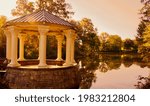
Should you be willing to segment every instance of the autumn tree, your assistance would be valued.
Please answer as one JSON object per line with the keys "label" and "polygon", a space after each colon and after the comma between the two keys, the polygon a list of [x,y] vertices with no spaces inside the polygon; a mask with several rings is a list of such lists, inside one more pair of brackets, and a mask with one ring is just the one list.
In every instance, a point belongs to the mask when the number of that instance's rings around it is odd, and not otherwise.
{"label": "autumn tree", "polygon": [[150,20],[150,0],[141,0],[141,2],[143,5],[143,6],[140,10],[140,14],[141,18],[140,16],[141,22],[140,22],[137,30],[137,34],[136,39],[138,42],[140,46],[143,42],[143,34],[145,31],[146,26],[149,24]]}
{"label": "autumn tree", "polygon": [[120,36],[116,35],[110,35],[106,43],[106,50],[109,52],[120,52],[121,50],[122,44],[122,40]]}
{"label": "autumn tree", "polygon": [[138,26],[136,39],[139,44],[139,45],[143,43],[143,34],[145,30],[146,26],[146,23],[143,21],[142,20]]}
{"label": "autumn tree", "polygon": [[128,38],[124,40],[123,45],[124,49],[129,50],[131,50],[134,45],[134,44],[133,40],[132,40]]}
{"label": "autumn tree", "polygon": [[141,0],[141,2],[144,6],[141,8],[140,13],[141,15],[141,19],[145,22],[149,22],[150,20],[149,16],[150,18],[150,0]]}
{"label": "autumn tree", "polygon": [[55,15],[56,15],[64,19],[69,19],[71,16],[72,15],[75,13],[71,11],[71,5],[65,2],[67,1],[63,0],[33,0],[35,1],[31,0],[17,0],[16,3],[17,5],[15,9],[12,9],[12,15],[15,16],[21,16],[29,14],[36,11],[44,9]]}
{"label": "autumn tree", "polygon": [[78,34],[77,39],[75,43],[76,43],[75,50],[75,54],[76,56],[74,57],[79,58],[83,58],[88,56],[92,56],[92,55],[96,57],[95,54],[96,56],[99,52],[100,41],[99,40],[97,34],[97,30],[94,26],[94,24],[93,24],[91,19],[86,18],[82,18],[84,19],[77,21],[73,20],[69,21],[75,26],[76,33]]}
{"label": "autumn tree", "polygon": [[105,46],[106,48],[106,43],[110,35],[108,33],[104,32],[102,32],[99,37],[99,39],[101,43],[100,47],[100,51],[106,51],[105,48],[106,50]]}
{"label": "autumn tree", "polygon": [[[149,43],[150,37],[150,0],[141,0],[141,1],[143,4],[143,6],[140,12],[141,16],[141,20],[144,22],[145,26],[143,27],[145,27],[142,32],[141,39],[142,37],[142,44],[141,42],[138,46],[138,52],[141,53],[144,61],[148,61],[149,63],[150,59],[149,61],[150,55],[150,41]],[[142,30],[142,27],[139,29]]]}
{"label": "autumn tree", "polygon": [[145,31],[143,35],[143,39],[144,43],[140,46],[139,47],[139,53],[141,53],[144,61],[149,62],[150,62],[150,25],[148,26],[147,26]]}

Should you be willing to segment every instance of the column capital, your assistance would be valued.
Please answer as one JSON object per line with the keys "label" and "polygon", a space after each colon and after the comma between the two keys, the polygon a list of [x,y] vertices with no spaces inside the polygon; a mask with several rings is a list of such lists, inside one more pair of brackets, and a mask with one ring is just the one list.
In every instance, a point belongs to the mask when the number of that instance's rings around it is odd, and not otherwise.
{"label": "column capital", "polygon": [[11,33],[17,33],[21,30],[17,29],[17,27],[13,26],[11,26],[7,28],[10,32]]}
{"label": "column capital", "polygon": [[10,37],[11,35],[10,31],[8,30],[4,30],[4,33],[6,37]]}
{"label": "column capital", "polygon": [[71,38],[69,37],[73,37],[71,36],[75,34],[75,31],[70,29],[71,30],[65,30],[63,31],[65,36]]}
{"label": "column capital", "polygon": [[19,33],[18,38],[21,39],[26,39],[24,38],[28,35],[24,33]]}
{"label": "column capital", "polygon": [[39,27],[38,25],[38,30],[40,34],[40,35],[44,35],[49,31],[49,27],[48,26],[40,25]]}
{"label": "column capital", "polygon": [[64,36],[62,35],[55,35],[57,40],[63,40],[64,38]]}

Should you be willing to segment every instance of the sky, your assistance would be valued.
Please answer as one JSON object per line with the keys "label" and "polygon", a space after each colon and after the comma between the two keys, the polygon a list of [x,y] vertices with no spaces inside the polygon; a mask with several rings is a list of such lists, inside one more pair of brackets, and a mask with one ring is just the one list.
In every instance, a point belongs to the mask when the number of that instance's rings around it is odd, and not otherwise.
{"label": "sky", "polygon": [[[129,38],[134,39],[134,36],[135,38],[137,32],[136,32],[139,22],[140,22],[139,17],[140,17],[138,14],[139,10],[142,6],[140,2],[140,0],[66,0],[66,2],[70,3],[70,4],[72,7],[72,9],[75,13],[73,17],[73,19],[77,20],[81,20],[83,18],[90,18],[95,26],[98,30],[99,34],[102,32],[106,32],[110,34],[116,34],[122,37],[122,39]],[[16,7],[15,6],[16,0],[0,0],[0,15],[4,15],[8,17],[10,19],[12,18],[11,14],[11,10]]]}

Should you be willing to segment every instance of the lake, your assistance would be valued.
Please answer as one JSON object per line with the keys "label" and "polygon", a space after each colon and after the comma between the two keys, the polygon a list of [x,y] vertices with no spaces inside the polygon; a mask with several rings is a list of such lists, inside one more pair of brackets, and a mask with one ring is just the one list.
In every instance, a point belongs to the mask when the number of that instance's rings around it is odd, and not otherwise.
{"label": "lake", "polygon": [[[150,63],[146,62],[143,62],[143,61],[140,55],[136,54],[110,54],[104,53],[106,54],[100,54],[97,56],[90,56],[82,59],[78,59],[77,62],[79,65],[80,83],[79,88],[82,89],[130,89],[141,88],[145,87],[145,84],[147,87],[147,82],[150,86],[150,77]],[[5,86],[3,87],[4,86],[0,84],[0,88],[5,88]],[[0,81],[2,77],[3,76],[0,76]],[[146,85],[145,83],[146,81]]]}
{"label": "lake", "polygon": [[[82,79],[82,81],[80,87],[81,88],[100,89],[131,89],[138,88],[138,87],[134,85],[139,85],[146,82],[144,81],[146,80],[138,80],[142,77],[146,77],[150,78],[150,63],[145,62],[144,63],[140,57],[140,55],[134,54],[125,54],[121,55],[115,54],[100,54],[99,58],[89,58],[84,60],[84,59],[79,62],[80,64],[81,72],[83,71],[83,73],[81,73]],[[138,83],[141,82],[143,83]]]}

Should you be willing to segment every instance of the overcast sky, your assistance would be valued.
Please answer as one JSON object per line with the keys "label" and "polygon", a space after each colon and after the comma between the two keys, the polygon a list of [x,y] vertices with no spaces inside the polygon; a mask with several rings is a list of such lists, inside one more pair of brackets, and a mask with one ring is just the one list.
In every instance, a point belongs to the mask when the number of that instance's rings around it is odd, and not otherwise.
{"label": "overcast sky", "polygon": [[[76,14],[72,17],[76,20],[80,20],[83,18],[90,18],[94,24],[97,29],[98,27],[98,31],[99,33],[103,32],[107,32],[110,34],[116,34],[120,35],[123,39],[127,38],[131,38],[133,39],[136,34],[136,32],[139,22],[139,17],[138,12],[142,5],[141,6],[140,0],[65,0],[69,3],[70,3],[73,9],[72,9],[75,13]],[[15,7],[15,1],[17,0],[0,0],[0,15],[4,15],[10,18],[8,19],[11,19],[12,18],[11,13],[11,9]]]}

